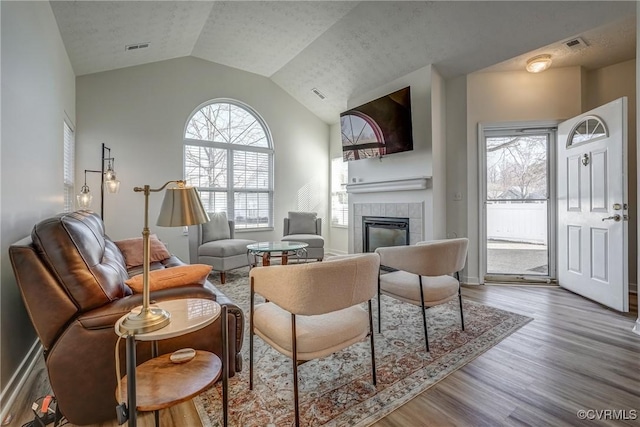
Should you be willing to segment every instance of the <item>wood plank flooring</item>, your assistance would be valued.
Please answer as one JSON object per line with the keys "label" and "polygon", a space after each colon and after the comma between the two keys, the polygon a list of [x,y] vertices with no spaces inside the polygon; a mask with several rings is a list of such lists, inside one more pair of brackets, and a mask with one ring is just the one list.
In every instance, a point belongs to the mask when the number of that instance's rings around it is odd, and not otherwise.
{"label": "wood plank flooring", "polygon": [[[637,296],[632,294],[631,313],[623,315],[557,287],[529,286],[486,286],[463,286],[464,298],[529,316],[535,319],[476,359],[375,424],[376,427],[462,426],[570,426],[581,425],[640,426],[640,336],[630,332],[638,313]],[[18,427],[32,419],[30,407],[34,399],[49,392],[44,363],[40,362],[36,368],[13,409],[14,419],[9,425]],[[161,425],[165,427],[175,426],[200,427],[201,423],[193,403],[189,401],[161,412]],[[627,412],[613,412],[617,417],[637,419],[599,420],[580,420],[577,415],[578,410],[608,410]],[[152,413],[139,416],[140,427],[154,426]],[[93,427],[117,427],[114,421]]]}

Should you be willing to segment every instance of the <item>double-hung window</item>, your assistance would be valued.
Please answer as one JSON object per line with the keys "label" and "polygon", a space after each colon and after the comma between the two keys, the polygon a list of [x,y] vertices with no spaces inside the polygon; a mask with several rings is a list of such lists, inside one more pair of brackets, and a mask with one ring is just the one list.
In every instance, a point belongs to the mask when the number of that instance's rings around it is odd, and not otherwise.
{"label": "double-hung window", "polygon": [[348,163],[341,158],[343,157],[333,158],[331,164],[331,225],[334,226],[344,227],[348,226],[348,195],[346,191],[346,187],[348,176]]}
{"label": "double-hung window", "polygon": [[75,146],[75,138],[73,130],[66,121],[63,121],[63,126],[64,130],[63,135],[63,181],[64,201],[63,212],[70,212],[74,210],[74,168]]}
{"label": "double-hung window", "polygon": [[235,220],[235,229],[256,229],[273,227],[273,145],[269,130],[264,121],[251,107],[232,100],[214,100],[198,108],[188,120],[184,136],[184,172],[187,183],[199,190],[201,199],[207,212],[226,212],[228,218]]}

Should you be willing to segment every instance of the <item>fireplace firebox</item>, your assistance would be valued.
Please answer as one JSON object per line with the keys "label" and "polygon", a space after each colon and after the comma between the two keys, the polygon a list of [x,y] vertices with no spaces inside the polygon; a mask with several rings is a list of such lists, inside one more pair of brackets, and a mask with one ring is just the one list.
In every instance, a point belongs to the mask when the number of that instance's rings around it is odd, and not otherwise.
{"label": "fireplace firebox", "polygon": [[363,216],[363,252],[374,252],[377,247],[409,245],[409,218],[387,217],[383,217]]}

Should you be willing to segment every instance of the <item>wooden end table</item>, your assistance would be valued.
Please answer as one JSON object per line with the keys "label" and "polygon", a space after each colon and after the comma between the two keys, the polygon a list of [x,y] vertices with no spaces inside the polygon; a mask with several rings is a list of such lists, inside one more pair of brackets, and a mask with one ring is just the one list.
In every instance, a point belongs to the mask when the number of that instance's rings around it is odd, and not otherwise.
{"label": "wooden end table", "polygon": [[[129,427],[137,427],[137,411],[155,411],[155,425],[159,427],[159,417],[158,410],[189,400],[213,384],[222,374],[223,384],[223,413],[224,427],[228,422],[228,328],[227,307],[209,299],[191,298],[185,299],[164,301],[153,305],[164,309],[171,313],[171,322],[163,328],[149,333],[135,335],[120,330],[120,325],[128,314],[120,318],[115,325],[116,334],[126,339],[126,374],[120,386],[127,390],[123,394],[123,399],[127,402]],[[197,350],[195,358],[185,363],[174,363],[170,361],[170,353],[157,357],[157,341],[175,337],[199,330],[214,322],[221,315],[223,360],[213,353]],[[136,367],[136,341],[152,341],[152,358]],[[121,400],[116,389],[116,400]]]}

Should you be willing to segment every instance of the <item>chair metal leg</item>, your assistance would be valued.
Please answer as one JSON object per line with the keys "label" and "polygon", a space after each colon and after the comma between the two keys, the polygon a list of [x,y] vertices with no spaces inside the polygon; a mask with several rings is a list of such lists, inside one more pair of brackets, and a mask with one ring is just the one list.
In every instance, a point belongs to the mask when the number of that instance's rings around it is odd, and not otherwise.
{"label": "chair metal leg", "polygon": [[223,427],[228,427],[228,400],[229,394],[228,389],[229,363],[228,322],[228,311],[227,306],[223,303],[221,312],[222,320],[221,324],[222,330],[221,339],[222,337],[222,345],[223,373],[222,385],[223,403]]}
{"label": "chair metal leg", "polygon": [[463,332],[465,330],[464,321],[463,308],[462,303],[461,288],[459,272],[456,272],[455,274],[459,284],[458,294],[459,298],[460,315],[461,321],[461,328]]}
{"label": "chair metal leg", "polygon": [[254,333],[254,280],[252,276],[250,285],[251,289],[250,290],[250,332],[249,330],[250,338],[250,373],[249,386],[250,390],[253,390],[253,351],[254,345],[253,341]]}
{"label": "chair metal leg", "polygon": [[379,269],[378,278],[378,308],[377,306],[378,312],[378,332],[381,333],[381,288],[380,275],[380,271]]}
{"label": "chair metal leg", "polygon": [[459,303],[460,309],[461,327],[462,331],[464,331],[465,330],[464,319],[462,301],[461,291],[459,288]]}
{"label": "chair metal leg", "polygon": [[375,357],[374,334],[373,323],[372,308],[371,299],[368,302],[369,321],[370,333],[371,355],[372,372],[373,384],[375,387],[377,384],[376,368]]}
{"label": "chair metal leg", "polygon": [[422,283],[422,276],[418,275],[419,279],[420,294],[421,302],[421,308],[423,320],[423,324],[425,336],[426,350],[427,352],[431,351],[429,349],[429,344],[427,328],[426,313],[426,308],[424,302],[424,293]]}
{"label": "chair metal leg", "polygon": [[298,427],[300,426],[299,413],[298,385],[297,364],[298,366],[297,355],[297,344],[296,331],[295,314],[291,313],[292,327],[292,353],[293,365],[294,387],[294,396],[295,418],[295,426]]}

